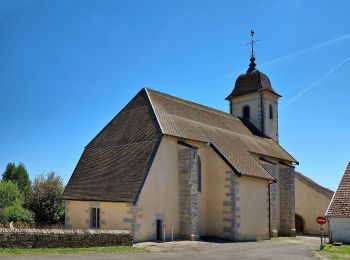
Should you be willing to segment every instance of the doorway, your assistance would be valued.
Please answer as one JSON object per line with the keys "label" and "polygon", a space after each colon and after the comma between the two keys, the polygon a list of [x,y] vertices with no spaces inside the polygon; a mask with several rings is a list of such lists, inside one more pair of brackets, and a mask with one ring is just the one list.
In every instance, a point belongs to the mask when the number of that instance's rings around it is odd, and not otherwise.
{"label": "doorway", "polygon": [[299,236],[300,235],[304,233],[304,221],[302,217],[300,215],[296,214],[295,215],[295,224],[296,232]]}
{"label": "doorway", "polygon": [[162,220],[158,219],[156,221],[156,239],[159,241],[163,240],[162,239]]}

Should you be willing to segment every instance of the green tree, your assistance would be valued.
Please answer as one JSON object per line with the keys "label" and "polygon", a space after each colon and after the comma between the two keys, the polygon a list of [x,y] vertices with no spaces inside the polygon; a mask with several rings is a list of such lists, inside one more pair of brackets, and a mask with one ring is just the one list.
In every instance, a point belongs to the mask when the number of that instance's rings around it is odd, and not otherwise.
{"label": "green tree", "polygon": [[14,178],[17,167],[16,167],[15,163],[11,162],[7,164],[5,171],[2,176],[2,179],[5,180],[10,180]]}
{"label": "green tree", "polygon": [[16,184],[15,184],[10,181],[2,181],[0,184],[0,222],[21,221],[31,223],[35,222],[34,221],[33,213],[23,208],[23,196],[19,190]]}
{"label": "green tree", "polygon": [[64,189],[63,179],[54,172],[50,172],[45,175],[40,175],[36,177],[33,182],[30,194],[28,198],[28,208],[35,213],[35,222],[43,224],[52,224],[59,223],[64,213],[64,206],[62,198],[62,194]]}
{"label": "green tree", "polygon": [[30,181],[28,173],[23,163],[19,163],[19,165],[18,166],[14,165],[16,164],[11,162],[7,164],[5,171],[2,176],[2,180],[5,181],[11,181],[16,184],[21,192],[26,196],[28,193],[30,189]]}
{"label": "green tree", "polygon": [[17,201],[22,201],[23,203],[23,197],[18,188],[15,184],[10,181],[3,181],[1,182],[0,183],[0,208],[2,209],[8,207],[12,205]]}

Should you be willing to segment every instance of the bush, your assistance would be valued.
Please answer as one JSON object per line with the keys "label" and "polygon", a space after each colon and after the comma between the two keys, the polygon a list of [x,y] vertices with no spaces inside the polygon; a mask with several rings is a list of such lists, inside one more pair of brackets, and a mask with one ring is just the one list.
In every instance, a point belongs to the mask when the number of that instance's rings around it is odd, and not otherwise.
{"label": "bush", "polygon": [[2,210],[0,210],[0,220],[3,222],[7,222],[16,221],[14,222],[20,221],[33,224],[34,222],[34,218],[33,213],[28,210],[23,208],[19,202],[17,202],[12,205],[8,207],[7,207]]}
{"label": "bush", "polygon": [[18,188],[15,184],[10,181],[3,181],[1,182],[0,183],[0,209],[3,209],[7,207],[11,206],[17,201],[22,201],[23,203],[23,197]]}
{"label": "bush", "polygon": [[62,199],[62,194],[64,189],[64,185],[62,180],[60,176],[53,172],[50,172],[45,175],[41,175],[36,177],[33,182],[31,191],[28,200],[28,208],[35,213],[35,222],[39,224],[55,224],[60,222],[64,213],[64,205]]}
{"label": "bush", "polygon": [[0,221],[4,223],[12,221],[21,221],[29,223],[33,223],[34,220],[33,213],[23,208],[23,197],[18,188],[16,184],[15,184],[10,181],[2,181],[0,184]]}

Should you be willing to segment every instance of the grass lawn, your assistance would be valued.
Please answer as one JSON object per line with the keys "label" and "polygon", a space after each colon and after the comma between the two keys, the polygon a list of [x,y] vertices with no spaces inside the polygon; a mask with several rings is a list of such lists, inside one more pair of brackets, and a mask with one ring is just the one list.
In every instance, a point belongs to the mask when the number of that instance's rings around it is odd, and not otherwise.
{"label": "grass lawn", "polygon": [[0,256],[3,255],[36,255],[57,254],[73,254],[96,253],[121,253],[144,252],[148,251],[141,249],[130,246],[113,246],[109,247],[101,247],[79,248],[0,248]]}
{"label": "grass lawn", "polygon": [[325,245],[324,250],[323,248],[322,253],[327,253],[325,254],[329,256],[334,260],[346,259],[350,259],[350,245],[335,246],[331,245]]}

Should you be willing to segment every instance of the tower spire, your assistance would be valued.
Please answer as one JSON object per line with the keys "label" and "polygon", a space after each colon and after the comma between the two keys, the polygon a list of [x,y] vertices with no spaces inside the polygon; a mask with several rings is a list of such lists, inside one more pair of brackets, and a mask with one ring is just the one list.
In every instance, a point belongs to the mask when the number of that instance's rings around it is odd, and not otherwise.
{"label": "tower spire", "polygon": [[251,54],[249,67],[247,71],[248,73],[254,71],[256,69],[254,50],[254,44],[259,41],[258,40],[254,40],[254,32],[255,31],[251,30],[251,41],[247,44],[251,45]]}

